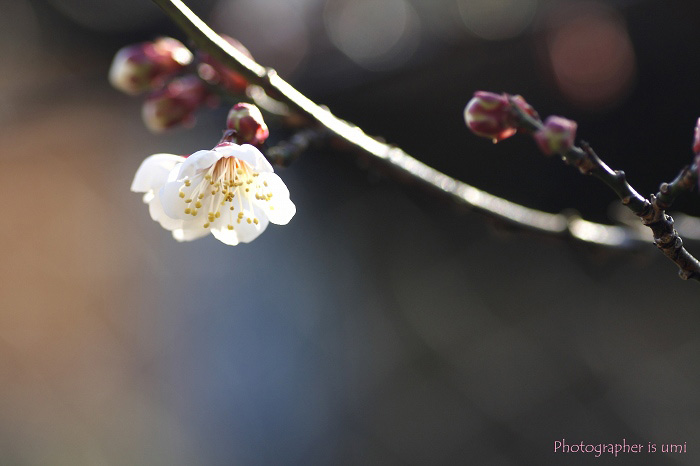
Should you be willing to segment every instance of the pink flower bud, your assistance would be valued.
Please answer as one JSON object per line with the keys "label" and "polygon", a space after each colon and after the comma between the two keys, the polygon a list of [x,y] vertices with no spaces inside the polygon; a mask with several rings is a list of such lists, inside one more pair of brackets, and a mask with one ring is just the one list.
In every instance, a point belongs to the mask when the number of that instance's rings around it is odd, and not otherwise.
{"label": "pink flower bud", "polygon": [[251,144],[259,147],[269,136],[269,132],[259,108],[254,105],[246,103],[238,103],[232,107],[227,118],[227,128],[236,132],[235,139],[238,144]]}
{"label": "pink flower bud", "polygon": [[[518,131],[517,124],[514,118],[511,105],[506,94],[498,94],[482,91],[477,91],[466,107],[464,113],[466,123],[470,130],[479,136],[490,138],[495,143],[512,136]],[[520,96],[511,96],[512,102],[520,108],[523,112],[536,117],[536,111]]]}
{"label": "pink flower bud", "polygon": [[[244,94],[249,83],[241,74],[225,66],[205,52],[198,52],[198,56],[201,62],[198,67],[199,76],[210,84],[220,86],[229,91],[235,94]],[[231,37],[224,34],[220,36],[235,48],[249,58],[253,58],[248,49],[239,42]]]}
{"label": "pink flower bud", "polygon": [[694,135],[693,150],[696,155],[700,153],[700,118],[699,118],[696,124]]}
{"label": "pink flower bud", "polygon": [[162,86],[167,78],[180,71],[192,61],[193,55],[182,43],[173,38],[163,37],[154,41],[131,45],[120,49],[114,57],[109,74],[109,80],[114,87],[128,94],[136,94]]}
{"label": "pink flower bud", "polygon": [[547,155],[551,155],[555,153],[562,153],[567,151],[573,147],[578,123],[558,116],[549,116],[546,120],[542,129],[533,134],[534,139],[542,152]]}
{"label": "pink flower bud", "polygon": [[145,124],[152,132],[160,132],[177,125],[191,125],[194,121],[194,113],[210,96],[209,91],[204,83],[197,77],[192,74],[181,78],[174,79],[164,88],[148,96],[142,107],[142,116]]}

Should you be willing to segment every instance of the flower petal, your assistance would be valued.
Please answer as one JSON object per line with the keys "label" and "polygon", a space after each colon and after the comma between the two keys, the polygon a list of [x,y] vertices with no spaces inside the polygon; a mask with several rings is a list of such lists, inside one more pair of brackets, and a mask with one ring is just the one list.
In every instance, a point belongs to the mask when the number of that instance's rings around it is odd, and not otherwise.
{"label": "flower petal", "polygon": [[227,144],[225,145],[217,146],[214,150],[223,155],[238,158],[238,159],[247,163],[252,167],[254,171],[261,173],[270,172],[274,172],[273,168],[261,152],[255,147],[249,144],[238,145],[234,144]]}
{"label": "flower petal", "polygon": [[198,239],[207,235],[211,232],[209,229],[202,226],[201,222],[193,223],[195,222],[183,222],[182,228],[176,229],[172,232],[174,239],[181,242],[186,241],[190,241]]}
{"label": "flower petal", "polygon": [[149,156],[142,162],[134,177],[131,187],[131,191],[136,192],[147,192],[151,190],[159,189],[166,181],[170,172],[180,163],[186,160],[185,158],[177,155],[161,153]]}
{"label": "flower petal", "polygon": [[174,219],[189,219],[189,214],[185,214],[184,212],[186,205],[180,195],[180,189],[183,185],[183,183],[178,181],[172,181],[167,183],[159,190],[158,195],[165,214]]}
{"label": "flower petal", "polygon": [[[216,219],[211,227],[213,236],[222,242],[228,245],[237,245],[239,242],[237,231],[235,227],[240,226],[237,222],[237,218],[238,210],[231,211],[229,206],[227,206],[220,211],[221,213],[220,217]],[[229,226],[234,227],[233,229],[229,229]]]}
{"label": "flower petal", "polygon": [[213,150],[202,150],[194,153],[185,159],[180,169],[177,179],[183,179],[186,177],[193,177],[199,171],[207,169],[224,156],[220,153]]}
{"label": "flower petal", "polygon": [[[242,211],[244,215],[239,224],[238,217],[239,210],[233,211],[228,210],[222,211],[221,217],[217,219],[212,227],[212,234],[218,239],[226,244],[236,245],[235,241],[245,243],[250,242],[257,238],[267,227],[269,222],[264,212],[256,208],[254,213],[247,209]],[[248,223],[248,218],[258,218],[258,224],[253,221]],[[228,225],[234,226],[233,230],[228,230]]]}
{"label": "flower petal", "polygon": [[288,198],[268,204],[265,213],[271,223],[279,225],[286,225],[292,219],[296,212],[295,204]]}
{"label": "flower petal", "polygon": [[156,192],[153,198],[149,203],[149,212],[153,220],[158,222],[164,229],[171,231],[177,229],[182,228],[183,220],[172,218],[166,214],[161,203],[159,194]]}
{"label": "flower petal", "polygon": [[212,229],[211,234],[217,239],[223,243],[229,245],[234,246],[239,244],[238,236],[236,230],[229,230],[226,228],[222,229]]}
{"label": "flower petal", "polygon": [[290,199],[288,189],[280,177],[273,173],[264,173],[259,176],[259,182],[267,184],[267,188],[273,194],[269,201],[259,201],[255,204],[263,210],[269,221],[275,224],[282,225],[287,224],[296,213],[296,208],[294,204]]}

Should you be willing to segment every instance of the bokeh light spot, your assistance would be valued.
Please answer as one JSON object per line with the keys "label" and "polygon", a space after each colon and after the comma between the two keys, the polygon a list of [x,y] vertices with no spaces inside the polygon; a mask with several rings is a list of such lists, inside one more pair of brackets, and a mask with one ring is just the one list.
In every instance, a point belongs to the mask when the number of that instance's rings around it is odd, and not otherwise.
{"label": "bokeh light spot", "polygon": [[211,16],[211,24],[217,32],[227,34],[244,44],[251,52],[255,60],[264,65],[274,67],[281,75],[288,75],[298,68],[308,53],[310,39],[302,8],[294,3],[283,0],[243,0],[239,1],[221,1],[217,3]]}
{"label": "bokeh light spot", "polygon": [[419,29],[417,16],[411,5],[404,0],[386,0],[379,2],[368,0],[329,0],[324,11],[324,22],[328,35],[335,46],[356,63],[369,69],[387,69],[398,65],[410,57],[417,43]]}
{"label": "bokeh light spot", "polygon": [[602,4],[593,2],[582,2],[564,11],[555,12],[548,21],[553,27],[547,42],[547,51],[556,82],[561,92],[572,102],[583,107],[594,108],[605,107],[613,104],[628,93],[634,81],[636,67],[634,50],[626,28],[622,20],[615,11]]}
{"label": "bokeh light spot", "polygon": [[531,24],[538,6],[538,0],[458,0],[459,10],[466,28],[478,37],[489,40],[501,40],[511,38],[520,34]]}

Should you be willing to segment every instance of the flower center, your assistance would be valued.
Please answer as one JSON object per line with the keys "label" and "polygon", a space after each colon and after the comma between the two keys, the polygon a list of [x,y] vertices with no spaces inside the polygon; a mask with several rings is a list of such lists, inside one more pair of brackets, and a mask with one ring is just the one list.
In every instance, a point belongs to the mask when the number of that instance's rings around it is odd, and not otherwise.
{"label": "flower center", "polygon": [[222,211],[228,209],[229,213],[237,212],[237,217],[230,215],[225,216],[230,220],[227,227],[230,231],[234,229],[234,222],[240,224],[243,220],[249,224],[259,224],[259,219],[254,216],[253,203],[257,201],[268,202],[273,197],[266,181],[261,183],[258,178],[259,174],[247,163],[235,157],[223,157],[208,169],[190,178],[186,177],[179,191],[179,196],[185,203],[184,213],[197,218],[201,210],[207,213],[202,218],[204,228],[209,228],[211,224],[221,217]]}

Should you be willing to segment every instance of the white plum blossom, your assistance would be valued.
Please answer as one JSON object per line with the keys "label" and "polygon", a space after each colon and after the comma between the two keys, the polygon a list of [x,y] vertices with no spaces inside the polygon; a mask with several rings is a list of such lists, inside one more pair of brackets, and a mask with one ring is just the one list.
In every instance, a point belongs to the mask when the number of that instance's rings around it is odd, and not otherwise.
{"label": "white plum blossom", "polygon": [[155,154],[145,159],[137,171],[131,187],[132,192],[145,192],[143,200],[148,204],[151,217],[167,230],[171,231],[177,241],[189,241],[205,236],[211,232],[217,239],[229,245],[252,241],[264,231],[269,222],[280,225],[287,224],[297,211],[285,184],[273,171],[272,167],[258,149],[248,144],[223,143],[211,150],[202,150],[185,157],[169,154]]}

